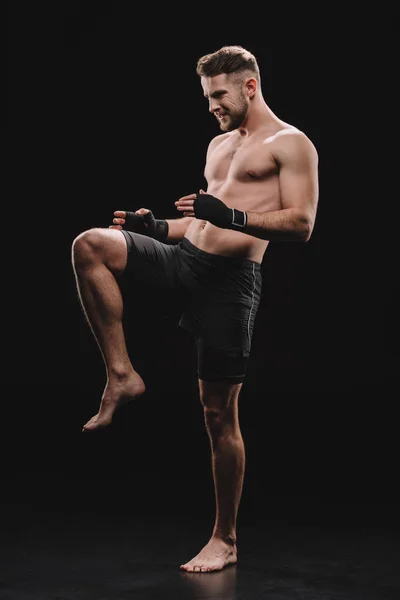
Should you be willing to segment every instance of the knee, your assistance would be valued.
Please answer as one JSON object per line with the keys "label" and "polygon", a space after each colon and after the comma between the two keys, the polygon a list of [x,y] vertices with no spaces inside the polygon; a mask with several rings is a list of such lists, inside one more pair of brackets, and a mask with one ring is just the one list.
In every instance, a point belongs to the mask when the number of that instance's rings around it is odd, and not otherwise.
{"label": "knee", "polygon": [[97,228],[92,228],[81,233],[73,240],[72,247],[72,258],[75,265],[79,266],[92,261],[99,255],[102,244],[102,240],[101,229]]}
{"label": "knee", "polygon": [[202,399],[205,423],[207,430],[213,439],[229,436],[233,431],[235,423],[235,407],[224,398],[218,397],[208,397]]}
{"label": "knee", "polygon": [[207,427],[212,431],[216,431],[220,430],[224,421],[224,410],[220,408],[215,407],[206,405],[204,405],[204,416]]}
{"label": "knee", "polygon": [[237,425],[238,414],[238,396],[241,385],[221,383],[213,383],[200,381],[200,398],[204,411],[205,424],[209,433],[213,438],[230,435]]}

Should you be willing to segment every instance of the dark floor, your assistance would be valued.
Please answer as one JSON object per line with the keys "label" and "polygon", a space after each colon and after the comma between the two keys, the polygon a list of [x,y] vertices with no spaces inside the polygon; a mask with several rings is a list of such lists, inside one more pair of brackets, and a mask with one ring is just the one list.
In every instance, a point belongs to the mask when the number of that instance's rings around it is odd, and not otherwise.
{"label": "dark floor", "polygon": [[4,505],[2,515],[0,596],[2,600],[147,600],[164,599],[285,600],[398,600],[400,596],[400,535],[398,527],[326,524],[313,522],[301,524],[271,517],[262,521],[255,516],[246,515],[238,527],[239,559],[237,564],[218,573],[188,574],[180,571],[179,565],[193,557],[206,542],[210,531],[210,523],[193,515],[182,517],[167,515],[154,517],[148,514],[120,514],[104,511],[74,513],[67,509],[54,511],[14,504]]}
{"label": "dark floor", "polygon": [[[194,557],[209,539],[214,517],[214,498],[211,478],[209,446],[197,397],[174,396],[175,411],[172,416],[164,395],[149,391],[146,403],[130,405],[116,414],[112,426],[97,437],[85,437],[80,428],[98,404],[97,392],[64,388],[44,388],[34,396],[41,401],[33,404],[29,395],[24,396],[5,422],[1,437],[3,466],[0,502],[0,600],[8,600],[300,600],[400,600],[400,500],[397,488],[398,458],[396,420],[388,417],[381,397],[379,414],[353,399],[291,395],[270,395],[268,404],[251,394],[242,398],[242,429],[247,448],[247,466],[238,522],[238,564],[218,573],[186,574],[178,566]],[[149,407],[157,412],[157,419],[149,419]],[[19,418],[21,404],[24,408],[24,420]]]}

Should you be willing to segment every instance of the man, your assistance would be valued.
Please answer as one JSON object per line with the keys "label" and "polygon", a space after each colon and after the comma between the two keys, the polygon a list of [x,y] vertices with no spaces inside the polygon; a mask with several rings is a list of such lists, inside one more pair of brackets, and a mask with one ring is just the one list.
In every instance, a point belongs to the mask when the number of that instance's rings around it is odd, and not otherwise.
{"label": "man", "polygon": [[204,174],[208,189],[181,197],[175,204],[181,218],[165,220],[156,219],[150,209],[142,208],[134,212],[116,210],[110,228],[94,228],[78,235],[73,244],[73,266],[82,305],[103,356],[107,374],[107,381],[98,413],[84,425],[83,431],[88,432],[107,426],[118,406],[145,393],[145,384],[134,368],[128,355],[122,324],[123,300],[118,280],[122,277],[132,279],[133,285],[149,284],[177,291],[183,302],[180,325],[194,334],[197,346],[199,389],[211,445],[216,504],[215,524],[210,540],[195,558],[180,567],[187,571],[216,571],[237,561],[236,522],[244,475],[245,452],[238,419],[238,398],[245,376],[254,324],[261,293],[261,263],[269,241],[308,242],[313,231],[318,201],[318,156],[314,145],[304,133],[279,119],[266,104],[262,94],[259,69],[256,58],[241,46],[227,46],[198,60],[197,71],[211,113],[216,117],[222,132],[211,140],[208,148]]}

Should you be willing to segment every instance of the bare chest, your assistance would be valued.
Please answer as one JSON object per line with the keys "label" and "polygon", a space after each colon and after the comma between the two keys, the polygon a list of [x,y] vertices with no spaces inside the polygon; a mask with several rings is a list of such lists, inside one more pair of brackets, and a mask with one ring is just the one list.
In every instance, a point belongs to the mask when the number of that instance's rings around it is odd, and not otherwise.
{"label": "bare chest", "polygon": [[238,143],[230,139],[226,139],[214,149],[208,158],[204,173],[207,181],[217,183],[231,179],[239,181],[253,180],[255,179],[262,180],[267,178],[277,172],[277,167],[271,149],[269,145],[258,141]]}

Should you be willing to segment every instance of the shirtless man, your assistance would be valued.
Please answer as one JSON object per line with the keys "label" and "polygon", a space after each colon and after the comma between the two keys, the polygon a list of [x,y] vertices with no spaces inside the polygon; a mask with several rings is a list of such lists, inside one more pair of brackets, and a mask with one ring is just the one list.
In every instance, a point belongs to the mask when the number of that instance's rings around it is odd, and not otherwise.
{"label": "shirtless man", "polygon": [[245,464],[245,452],[238,419],[238,399],[245,375],[250,349],[254,322],[261,294],[261,264],[269,241],[308,242],[313,231],[318,201],[318,156],[314,145],[303,132],[279,119],[267,105],[262,95],[259,69],[255,56],[240,46],[228,46],[198,59],[197,70],[210,111],[217,119],[222,133],[211,140],[208,149],[204,174],[208,189],[181,197],[175,204],[181,218],[165,220],[156,219],[150,209],[142,208],[134,212],[116,210],[110,228],[93,228],[78,235],[72,245],[72,262],[82,305],[104,359],[107,380],[98,413],[84,425],[83,431],[88,432],[108,426],[118,405],[144,394],[145,384],[133,366],[128,355],[122,324],[123,300],[118,280],[123,277],[131,278],[135,285],[177,290],[183,301],[181,325],[194,334],[197,346],[199,392],[211,445],[216,504],[215,522],[210,539],[198,555],[180,567],[187,572],[216,571],[237,561],[236,520],[242,489]]}

